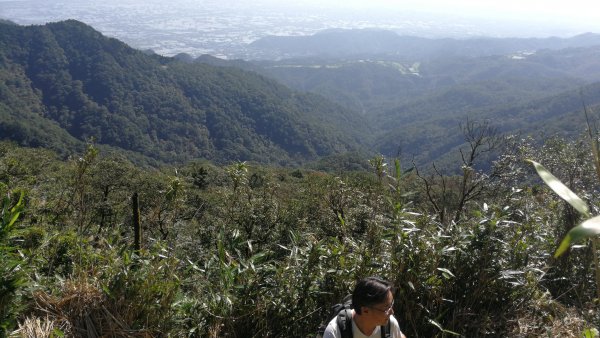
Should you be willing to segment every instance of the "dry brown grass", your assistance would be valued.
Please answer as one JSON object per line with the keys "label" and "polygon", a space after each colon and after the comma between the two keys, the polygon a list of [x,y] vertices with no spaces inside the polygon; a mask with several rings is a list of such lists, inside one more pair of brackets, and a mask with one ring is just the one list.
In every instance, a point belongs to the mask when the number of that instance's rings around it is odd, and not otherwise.
{"label": "dry brown grass", "polygon": [[[119,312],[127,309],[115,309],[112,303],[97,286],[90,283],[87,278],[75,278],[65,282],[60,296],[54,296],[41,292],[34,295],[37,309],[36,314],[45,315],[47,319],[43,320],[36,318],[22,324],[22,330],[19,330],[20,337],[50,337],[44,334],[58,328],[68,337],[94,338],[101,337],[153,337],[147,330],[133,330],[122,320],[123,316]],[[28,335],[28,332],[33,332],[33,335]]]}
{"label": "dry brown grass", "polygon": [[[55,330],[55,329],[59,329],[59,324],[52,320],[47,317],[44,319],[37,317],[27,317],[23,322],[19,324],[19,328],[11,334],[11,337],[16,338],[43,338],[50,337]],[[61,329],[62,333],[64,331]]]}
{"label": "dry brown grass", "polygon": [[532,303],[528,309],[523,311],[516,320],[512,321],[513,325],[508,336],[513,337],[549,337],[578,338],[582,337],[582,333],[587,329],[598,328],[588,320],[593,318],[597,310],[593,308],[585,309],[581,309],[573,307],[566,307],[555,301],[549,299],[548,293]]}

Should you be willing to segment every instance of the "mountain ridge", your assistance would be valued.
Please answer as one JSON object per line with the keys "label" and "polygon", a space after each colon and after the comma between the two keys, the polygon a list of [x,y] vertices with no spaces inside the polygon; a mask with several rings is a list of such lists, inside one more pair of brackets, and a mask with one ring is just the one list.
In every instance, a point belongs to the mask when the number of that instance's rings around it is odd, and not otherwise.
{"label": "mountain ridge", "polygon": [[[137,152],[164,162],[183,161],[195,158],[204,158],[216,161],[250,160],[282,164],[291,164],[341,152],[360,150],[359,131],[368,127],[358,115],[316,95],[297,92],[261,75],[237,69],[218,67],[197,63],[191,64],[138,51],[115,39],[109,38],[75,19],[38,26],[16,26],[2,25],[0,35],[0,70],[6,79],[1,92],[3,104],[2,114],[18,120],[24,116],[58,126],[67,133],[62,136],[82,142],[92,137],[99,143]],[[21,95],[38,109],[25,109],[4,98]],[[5,85],[18,77],[28,85],[12,87]],[[33,90],[25,95],[27,86]]]}
{"label": "mountain ridge", "polygon": [[249,49],[258,55],[275,56],[279,59],[299,57],[316,57],[320,56],[333,57],[365,57],[377,55],[388,55],[409,60],[437,58],[441,56],[472,57],[489,56],[521,51],[535,51],[545,49],[559,49],[577,47],[584,47],[600,45],[600,34],[586,33],[567,38],[550,37],[546,38],[498,38],[476,37],[462,39],[446,38],[428,38],[405,35],[400,35],[393,31],[381,29],[335,29],[321,31],[312,35],[300,36],[266,36],[252,42],[248,45]]}
{"label": "mountain ridge", "polygon": [[171,58],[132,49],[119,40],[106,37],[85,24],[72,20],[40,26],[2,26],[0,33],[0,136],[23,144],[70,151],[80,149],[90,139],[111,150],[122,150],[163,164],[202,158],[217,162],[250,161],[281,165],[297,165],[324,158],[345,158],[343,154],[382,154],[396,157],[399,149],[415,157],[418,165],[435,161],[462,144],[458,124],[465,119],[489,120],[505,132],[536,132],[536,124],[549,122],[548,130],[574,134],[581,116],[572,114],[578,110],[578,93],[585,91],[592,109],[599,104],[596,81],[600,81],[599,47],[580,47],[511,56],[460,57],[421,63],[405,63],[395,60],[342,60],[317,58],[267,62],[228,61],[205,55],[195,60],[184,55]]}

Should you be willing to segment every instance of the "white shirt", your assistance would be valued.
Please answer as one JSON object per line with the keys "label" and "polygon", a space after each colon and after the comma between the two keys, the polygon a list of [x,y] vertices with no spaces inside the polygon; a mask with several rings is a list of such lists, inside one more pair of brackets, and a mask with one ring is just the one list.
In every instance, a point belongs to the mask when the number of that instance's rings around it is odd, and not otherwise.
{"label": "white shirt", "polygon": [[[329,323],[324,333],[323,338],[341,338],[341,331],[337,324],[337,315]],[[371,335],[367,336],[361,332],[359,328],[356,325],[353,319],[352,326],[353,338],[381,338],[381,327],[377,326]],[[391,338],[402,338],[402,333],[400,329],[399,325],[397,321],[393,315],[389,317],[390,322]]]}

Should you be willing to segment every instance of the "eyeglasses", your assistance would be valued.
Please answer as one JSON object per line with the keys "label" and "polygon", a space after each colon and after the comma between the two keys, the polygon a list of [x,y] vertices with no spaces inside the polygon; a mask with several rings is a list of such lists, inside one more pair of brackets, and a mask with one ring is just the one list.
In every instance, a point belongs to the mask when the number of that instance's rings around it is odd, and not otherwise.
{"label": "eyeglasses", "polygon": [[394,300],[392,300],[392,302],[389,306],[384,309],[383,310],[375,307],[370,307],[373,309],[381,312],[387,315],[390,315],[392,313],[394,304]]}

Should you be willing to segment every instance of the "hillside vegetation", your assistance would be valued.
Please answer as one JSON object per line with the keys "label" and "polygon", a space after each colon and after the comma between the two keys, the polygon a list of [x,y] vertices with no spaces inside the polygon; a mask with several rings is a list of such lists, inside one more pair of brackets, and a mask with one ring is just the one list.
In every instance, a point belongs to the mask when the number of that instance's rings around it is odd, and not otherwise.
{"label": "hillside vegetation", "polygon": [[385,158],[372,158],[369,171],[335,176],[315,171],[255,167],[242,162],[223,167],[197,162],[175,168],[139,169],[122,157],[104,156],[91,146],[78,157],[63,162],[48,150],[20,148],[6,143],[0,146],[0,174],[3,203],[2,222],[19,217],[12,227],[0,226],[2,263],[0,273],[2,330],[73,336],[127,336],[132,337],[167,336],[216,337],[225,335],[251,337],[310,337],[334,304],[350,291],[355,280],[365,275],[380,275],[396,284],[394,311],[408,337],[442,337],[454,333],[467,337],[508,336],[554,336],[577,337],[600,321],[594,284],[591,247],[584,242],[560,260],[551,257],[561,238],[579,219],[572,209],[541,185],[535,182],[535,174],[522,158],[533,158],[544,163],[596,208],[599,204],[586,145],[555,139],[540,148],[520,141],[487,173],[468,168],[461,177],[423,176],[420,172],[401,175],[403,169],[388,167]]}
{"label": "hillside vegetation", "polygon": [[42,145],[63,151],[92,138],[98,143],[136,152],[154,160],[173,162],[202,158],[223,162],[235,160],[252,160],[267,163],[291,164],[333,154],[360,150],[358,139],[370,133],[359,115],[314,95],[298,93],[258,75],[231,68],[218,68],[201,64],[190,64],[137,51],[116,40],[107,38],[84,24],[72,20],[45,25],[25,27],[3,24],[0,34],[1,107],[3,138],[17,141],[25,145]]}
{"label": "hillside vegetation", "polygon": [[353,110],[360,112],[371,125],[375,136],[371,148],[388,156],[396,156],[400,153],[406,161],[414,160],[421,165],[437,161],[447,161],[448,151],[464,144],[460,137],[459,125],[468,118],[489,121],[504,132],[532,135],[538,138],[542,132],[549,136],[556,133],[574,138],[584,127],[583,105],[588,104],[593,111],[600,102],[597,80],[600,81],[600,46],[556,50],[542,50],[525,53],[512,49],[506,50],[507,54],[476,57],[457,57],[449,56],[429,59],[407,58],[400,55],[373,54],[364,59],[327,57],[254,62],[263,69],[256,70],[296,89],[318,93]]}
{"label": "hillside vegetation", "polygon": [[[539,135],[540,130],[575,137],[583,127],[582,102],[594,107],[599,103],[595,81],[600,80],[598,46],[479,57],[452,57],[424,60],[385,55],[364,60],[320,58],[254,62],[220,60],[206,56],[194,60],[183,56],[167,58],[137,51],[116,40],[107,38],[81,22],[67,21],[48,25],[24,27],[4,23],[0,38],[0,136],[23,145],[47,147],[65,155],[84,150],[85,142],[92,139],[102,151],[123,153],[142,164],[179,163],[200,158],[222,163],[244,160],[281,165],[297,165],[341,154],[356,154],[355,158],[367,158],[375,153],[401,157],[405,161],[425,165],[435,162],[449,162],[463,143],[458,125],[466,119],[491,121],[503,132]],[[589,36],[564,45],[593,44],[593,36]]]}

